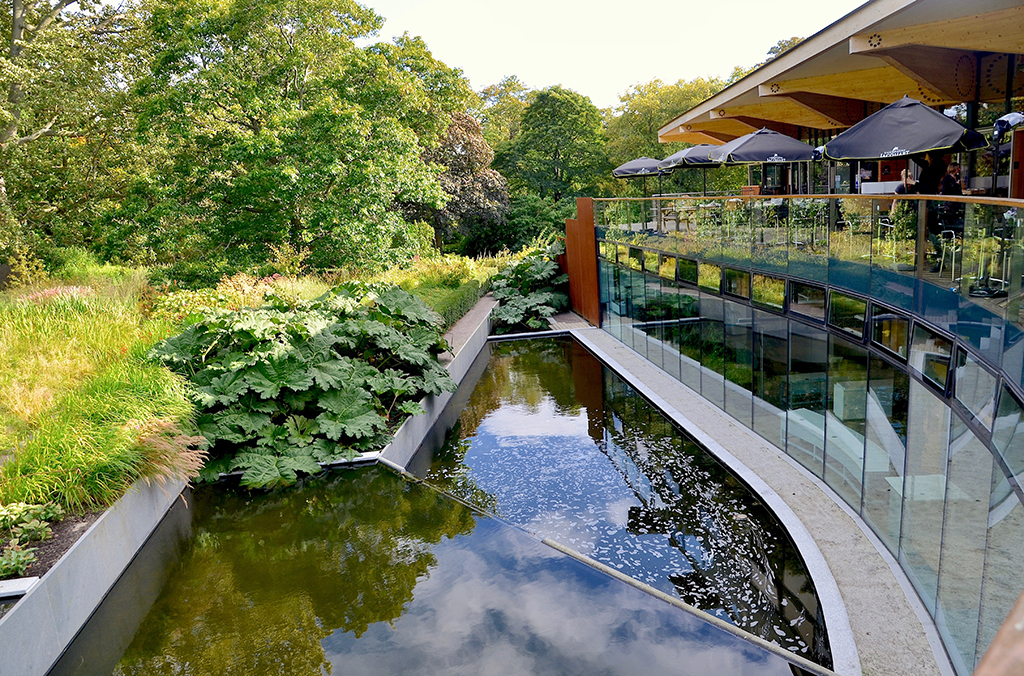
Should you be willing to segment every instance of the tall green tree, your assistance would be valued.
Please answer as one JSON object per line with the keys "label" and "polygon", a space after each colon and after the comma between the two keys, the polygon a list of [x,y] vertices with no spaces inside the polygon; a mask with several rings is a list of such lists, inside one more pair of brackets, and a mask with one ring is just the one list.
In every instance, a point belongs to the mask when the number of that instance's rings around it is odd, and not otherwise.
{"label": "tall green tree", "polygon": [[170,155],[157,184],[141,185],[135,206],[146,206],[145,213],[127,210],[118,221],[126,231],[143,222],[144,232],[181,232],[188,235],[184,256],[233,256],[243,262],[265,259],[268,245],[286,241],[310,249],[316,266],[382,266],[407,255],[412,231],[392,206],[397,200],[442,207],[447,199],[436,177],[441,169],[425,164],[420,154],[443,138],[451,111],[465,108],[472,93],[461,74],[434,60],[422,40],[403,36],[391,44],[359,48],[354,40],[374,35],[383,21],[369,9],[351,0],[157,0],[150,23],[157,52],[152,75],[141,90],[147,99],[141,125],[148,137],[167,143]]}
{"label": "tall green tree", "polygon": [[29,233],[48,241],[76,243],[89,236],[88,227],[103,202],[117,195],[139,150],[126,147],[123,140],[132,123],[130,86],[145,66],[145,43],[140,36],[140,11],[133,1],[117,7],[88,0],[11,0],[0,18],[0,34],[6,49],[0,53],[0,255],[9,254],[13,245]]}
{"label": "tall green tree", "polygon": [[518,135],[521,128],[523,113],[533,98],[535,92],[522,83],[516,75],[504,77],[499,83],[487,87],[479,93],[482,103],[480,114],[484,137],[492,147],[514,140]]}
{"label": "tall green tree", "polygon": [[699,78],[690,81],[680,80],[673,84],[665,84],[659,79],[633,86],[619,97],[620,103],[608,116],[606,127],[607,147],[609,158],[613,166],[641,157],[646,156],[659,159],[685,147],[681,144],[662,144],[658,142],[658,130],[673,118],[690,109],[724,88],[724,82],[716,78]]}
{"label": "tall green tree", "polygon": [[515,139],[496,148],[495,166],[508,180],[513,189],[532,192],[543,198],[550,197],[557,201],[566,196],[584,194],[592,190],[608,167],[600,112],[587,97],[559,86],[554,86],[537,93],[535,100],[524,110],[521,131]]}
{"label": "tall green tree", "polygon": [[423,220],[435,229],[436,245],[440,248],[443,240],[449,239],[456,233],[465,235],[474,230],[488,231],[504,223],[509,204],[507,183],[502,175],[490,167],[495,154],[483,136],[480,123],[466,112],[452,113],[445,139],[423,154],[424,161],[444,169],[439,178],[442,187],[450,200],[441,208],[420,204],[403,204],[403,211],[410,220]]}

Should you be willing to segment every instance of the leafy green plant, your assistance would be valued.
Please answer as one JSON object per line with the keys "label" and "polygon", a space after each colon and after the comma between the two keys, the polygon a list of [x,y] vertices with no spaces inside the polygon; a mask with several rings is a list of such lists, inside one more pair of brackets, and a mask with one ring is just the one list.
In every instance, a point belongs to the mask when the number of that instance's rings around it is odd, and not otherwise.
{"label": "leafy green plant", "polygon": [[400,288],[374,288],[355,282],[337,287],[319,298],[293,306],[272,302],[264,307],[233,312],[213,311],[180,334],[156,345],[149,355],[192,381],[192,397],[200,409],[199,430],[213,446],[201,478],[214,480],[222,471],[243,470],[242,483],[251,488],[293,483],[299,472],[313,474],[325,463],[383,448],[403,418],[423,411],[418,402],[425,395],[455,390],[455,384],[435,357],[447,347],[439,333],[440,318],[421,301]]}
{"label": "leafy green plant", "polygon": [[28,567],[36,561],[35,548],[23,548],[16,540],[12,540],[0,555],[0,579],[24,576]]}
{"label": "leafy green plant", "polygon": [[58,503],[34,504],[19,502],[0,506],[0,529],[10,530],[17,526],[33,520],[37,520],[50,522],[60,520],[65,514],[64,510]]}
{"label": "leafy green plant", "polygon": [[547,325],[545,319],[568,306],[568,297],[558,289],[566,283],[567,276],[560,273],[555,257],[564,251],[563,245],[557,241],[542,250],[536,250],[528,254],[521,260],[510,265],[492,278],[493,295],[500,305],[491,313],[496,333],[502,334],[520,330],[543,330]]}
{"label": "leafy green plant", "polygon": [[41,541],[49,538],[52,534],[50,526],[46,521],[42,521],[38,519],[33,519],[12,528],[12,533],[19,542],[24,543],[35,541]]}

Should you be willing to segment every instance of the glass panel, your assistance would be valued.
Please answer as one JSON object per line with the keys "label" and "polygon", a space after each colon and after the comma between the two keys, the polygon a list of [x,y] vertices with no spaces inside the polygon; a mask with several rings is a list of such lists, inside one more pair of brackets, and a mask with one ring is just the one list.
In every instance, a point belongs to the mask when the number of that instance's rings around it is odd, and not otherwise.
{"label": "glass panel", "polygon": [[863,514],[866,521],[894,555],[898,551],[902,504],[903,476],[905,463],[909,397],[909,375],[874,356],[870,361],[870,376],[866,410],[866,439]]}
{"label": "glass panel", "polygon": [[981,366],[979,361],[961,348],[958,352],[958,363],[954,377],[954,396],[986,429],[991,430],[995,412],[996,378]]}
{"label": "glass panel", "polygon": [[651,275],[657,275],[659,272],[659,255],[654,252],[645,250],[643,253],[643,258],[644,270]]}
{"label": "glass panel", "polygon": [[760,200],[745,200],[731,199],[726,202],[722,209],[723,219],[723,242],[722,259],[726,262],[742,265],[749,265],[751,254],[753,219],[760,219]]}
{"label": "glass panel", "polygon": [[[663,362],[663,357],[661,345],[663,317],[667,306],[675,302],[675,298],[665,299],[661,293],[661,281],[656,275],[657,267],[655,263],[654,271],[644,275],[645,292],[646,298],[641,318],[646,336],[646,358],[661,369]],[[657,262],[657,254],[652,254]],[[635,346],[635,350],[642,351]]]}
{"label": "glass panel", "polygon": [[855,298],[833,291],[830,298],[829,313],[829,323],[833,326],[853,335],[859,338],[863,337],[866,314],[866,301]]}
{"label": "glass panel", "polygon": [[988,508],[988,540],[980,609],[978,647],[978,654],[982,655],[990,645],[996,633],[1012,609],[1024,585],[1024,508],[1016,494],[1009,490],[1004,476],[999,468],[995,466],[992,481],[993,489]]}
{"label": "glass panel", "polygon": [[698,270],[698,284],[702,289],[714,292],[719,293],[721,289],[721,266],[704,263],[699,263]]}
{"label": "glass panel", "polygon": [[754,274],[752,286],[752,299],[754,303],[780,310],[784,310],[785,294],[785,280],[758,274]]}
{"label": "glass panel", "polygon": [[698,256],[703,259],[716,261],[721,259],[722,227],[721,203],[714,201],[701,201],[697,207],[695,216],[696,224],[696,244]]}
{"label": "glass panel", "polygon": [[603,241],[599,242],[599,257],[607,260],[614,263],[616,259],[616,247],[614,243]]}
{"label": "glass panel", "polygon": [[945,392],[951,360],[952,343],[947,340],[921,326],[915,326],[910,355],[910,365],[924,377]]}
{"label": "glass panel", "polygon": [[672,341],[680,352],[680,380],[695,391],[700,393],[701,383],[700,355],[701,349],[701,329],[699,293],[695,290],[683,288],[680,292],[680,312],[681,318],[672,331]]}
{"label": "glass panel", "polygon": [[829,400],[828,404],[825,471],[824,480],[856,510],[860,511],[866,420],[866,403],[868,380],[868,355],[866,349],[836,336],[831,336],[829,359]]}
{"label": "glass panel", "polygon": [[875,223],[874,235],[872,241],[872,266],[909,275],[915,271],[918,206],[917,201],[894,199],[887,213],[879,215]]}
{"label": "glass panel", "polygon": [[950,444],[945,519],[942,540],[937,625],[959,673],[969,674],[974,668],[989,509],[992,469],[992,455],[981,441],[976,438],[963,423],[957,420],[953,427]]}
{"label": "glass panel", "polygon": [[871,240],[874,214],[873,199],[844,199],[836,201],[838,210],[832,223],[829,238],[829,278],[833,283],[864,294],[870,293],[870,274]]}
{"label": "glass panel", "polygon": [[746,271],[725,268],[725,284],[724,291],[730,294],[746,298],[750,298],[750,273]]}
{"label": "glass panel", "polygon": [[[659,338],[662,342],[663,359],[661,368],[678,380],[680,376],[679,365],[679,354],[675,344],[677,323],[681,316],[680,304],[682,297],[676,282],[662,277],[660,301],[663,309],[663,316],[659,321],[661,325],[659,331]],[[674,278],[675,260],[673,257],[671,265],[671,272]]]}
{"label": "glass panel", "polygon": [[788,385],[788,319],[754,309],[755,331],[753,338],[752,372],[753,410],[753,429],[760,435],[781,449],[786,447],[786,410],[785,395]]}
{"label": "glass panel", "polygon": [[788,257],[788,270],[791,275],[821,282],[828,282],[828,226],[831,200],[793,198],[791,202]]}
{"label": "glass panel", "polygon": [[725,301],[725,358],[727,382],[725,384],[725,411],[747,427],[751,427],[752,335],[752,317],[750,308],[741,304]]}
{"label": "glass panel", "polygon": [[616,245],[617,253],[617,262],[621,265],[630,265],[629,261],[631,249],[627,245],[621,244]]}
{"label": "glass panel", "polygon": [[698,266],[696,261],[679,258],[677,265],[677,276],[678,280],[688,282],[696,285],[698,281]]}
{"label": "glass panel", "polygon": [[1000,398],[998,411],[993,430],[993,441],[997,450],[1009,468],[1012,474],[1016,476],[1019,484],[1024,487],[1024,407],[1018,399],[1004,385]]}
{"label": "glass panel", "polygon": [[724,324],[724,302],[721,298],[701,293],[701,314],[701,395],[720,408],[724,408],[724,369],[725,365]]}
{"label": "glass panel", "polygon": [[675,280],[676,270],[676,258],[671,256],[661,255],[658,270],[658,275],[664,279]]}
{"label": "glass panel", "polygon": [[790,287],[789,310],[821,321],[825,320],[826,294],[823,288],[791,281]]}
{"label": "glass panel", "polygon": [[904,482],[893,482],[893,488],[902,492],[904,507],[901,529],[900,562],[929,610],[933,613],[936,595],[946,476],[946,456],[950,423],[950,410],[943,400],[936,396],[926,387],[912,379],[910,385],[909,424],[907,446],[907,468]]}
{"label": "glass panel", "polygon": [[820,477],[823,471],[825,425],[825,415],[827,400],[827,371],[828,343],[826,331],[791,321],[789,325],[790,333],[790,363],[788,385],[787,452],[799,462]]}
{"label": "glass panel", "polygon": [[905,361],[907,357],[910,324],[909,319],[879,306],[873,306],[872,315],[871,339],[873,344],[882,348],[896,355]]}
{"label": "glass panel", "polygon": [[782,273],[788,272],[788,222],[790,207],[790,200],[781,198],[760,201],[760,217],[754,217],[752,261],[754,268]]}
{"label": "glass panel", "polygon": [[629,252],[627,264],[632,270],[642,270],[644,253],[642,250],[631,246],[628,250]]}

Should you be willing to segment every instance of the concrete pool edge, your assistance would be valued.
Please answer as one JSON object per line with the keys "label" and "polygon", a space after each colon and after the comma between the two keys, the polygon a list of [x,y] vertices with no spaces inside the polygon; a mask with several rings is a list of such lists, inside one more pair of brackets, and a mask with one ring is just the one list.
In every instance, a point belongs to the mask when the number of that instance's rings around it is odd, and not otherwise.
{"label": "concrete pool edge", "polygon": [[797,547],[813,580],[821,604],[833,659],[833,671],[843,676],[858,676],[863,673],[860,659],[846,607],[837,583],[816,542],[800,519],[786,502],[760,477],[696,424],[670,404],[598,345],[588,338],[586,334],[596,329],[572,329],[569,334],[579,342],[666,415],[690,433],[710,452],[751,487],[780,520]]}
{"label": "concrete pool edge", "polygon": [[140,481],[133,485],[124,496],[102,514],[97,520],[39,581],[0,619],[0,653],[4,658],[0,665],[0,675],[44,676],[56,662],[117,581],[185,488],[184,480],[164,484]]}

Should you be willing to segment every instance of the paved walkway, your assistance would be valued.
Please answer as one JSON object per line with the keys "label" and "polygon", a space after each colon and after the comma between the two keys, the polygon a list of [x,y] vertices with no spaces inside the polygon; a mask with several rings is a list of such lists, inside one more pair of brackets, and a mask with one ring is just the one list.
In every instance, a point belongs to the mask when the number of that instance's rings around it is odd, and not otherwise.
{"label": "paved walkway", "polygon": [[[684,421],[696,426],[702,434],[731,453],[733,457],[767,484],[800,521],[817,546],[838,587],[855,644],[855,654],[846,645],[846,665],[835,665],[839,673],[856,672],[858,656],[861,673],[867,676],[951,676],[953,672],[929,618],[927,631],[921,617],[928,616],[894,560],[867,531],[826,485],[773,446],[605,332],[595,328],[579,328],[570,317],[564,323],[573,322],[573,332],[630,372],[643,392],[656,401],[660,399]],[[833,643],[842,642],[843,636],[834,636]]]}

